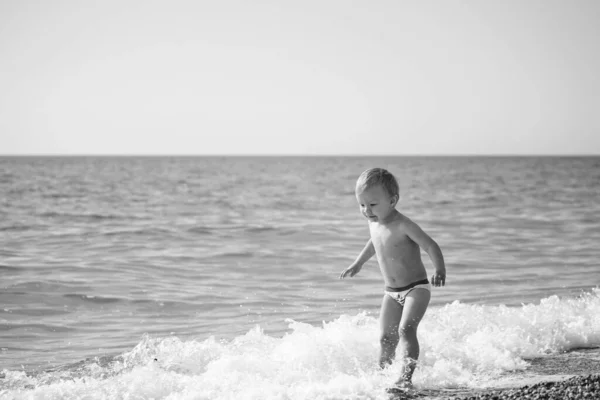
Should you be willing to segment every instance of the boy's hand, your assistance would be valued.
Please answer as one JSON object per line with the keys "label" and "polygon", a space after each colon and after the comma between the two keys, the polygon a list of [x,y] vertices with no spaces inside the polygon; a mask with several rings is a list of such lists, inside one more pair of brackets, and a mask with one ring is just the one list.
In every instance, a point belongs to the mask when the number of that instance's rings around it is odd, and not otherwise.
{"label": "boy's hand", "polygon": [[349,275],[352,277],[358,273],[361,270],[362,266],[363,265],[353,264],[342,272],[340,275],[339,279],[342,279]]}
{"label": "boy's hand", "polygon": [[431,281],[432,285],[437,287],[441,286],[445,286],[446,275],[445,271],[436,271],[432,276]]}

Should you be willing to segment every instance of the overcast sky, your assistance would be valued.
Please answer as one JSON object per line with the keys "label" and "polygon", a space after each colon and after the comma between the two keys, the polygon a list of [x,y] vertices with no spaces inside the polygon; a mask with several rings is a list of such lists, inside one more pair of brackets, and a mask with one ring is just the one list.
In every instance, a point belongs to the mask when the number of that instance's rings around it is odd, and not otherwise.
{"label": "overcast sky", "polygon": [[220,0],[170,1],[0,0],[0,154],[600,154],[600,0],[415,1],[285,0]]}

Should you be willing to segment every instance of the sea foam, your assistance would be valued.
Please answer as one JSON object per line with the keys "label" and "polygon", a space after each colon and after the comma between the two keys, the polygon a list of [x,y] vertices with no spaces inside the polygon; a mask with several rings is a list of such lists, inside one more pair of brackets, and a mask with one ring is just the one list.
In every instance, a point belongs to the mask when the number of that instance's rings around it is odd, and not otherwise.
{"label": "sea foam", "polygon": [[[141,399],[145,398],[170,399],[387,399],[385,391],[396,380],[404,360],[400,356],[388,369],[381,371],[378,366],[378,342],[379,328],[377,318],[364,312],[353,315],[344,315],[318,326],[288,319],[289,331],[282,337],[269,336],[258,326],[230,341],[218,340],[213,337],[202,340],[146,336],[129,352],[107,359],[88,360],[75,365],[35,374],[4,370],[4,379],[0,380],[0,398],[15,399]],[[547,297],[536,304],[527,304],[517,307],[466,304],[457,302],[429,309],[419,329],[421,354],[414,380],[416,388],[438,389],[447,388],[480,388],[497,385],[504,380],[513,380],[528,367],[530,358],[548,357],[580,347],[600,346],[600,290],[594,289],[576,298]]]}

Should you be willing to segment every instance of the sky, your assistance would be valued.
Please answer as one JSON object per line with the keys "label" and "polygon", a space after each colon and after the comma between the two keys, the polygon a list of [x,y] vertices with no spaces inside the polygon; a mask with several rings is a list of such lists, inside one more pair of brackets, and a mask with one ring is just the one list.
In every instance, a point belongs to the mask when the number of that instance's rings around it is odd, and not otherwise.
{"label": "sky", "polygon": [[274,154],[343,155],[600,154],[600,0],[437,0],[274,0],[162,0],[53,0],[0,0],[0,154]]}

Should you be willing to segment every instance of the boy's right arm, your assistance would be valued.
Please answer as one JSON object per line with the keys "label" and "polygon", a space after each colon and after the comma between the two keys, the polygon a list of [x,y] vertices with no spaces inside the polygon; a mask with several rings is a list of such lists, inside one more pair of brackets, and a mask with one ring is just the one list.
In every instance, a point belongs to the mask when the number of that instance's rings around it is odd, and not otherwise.
{"label": "boy's right arm", "polygon": [[375,250],[371,238],[369,240],[357,258],[352,264],[352,265],[343,271],[340,276],[340,279],[342,279],[349,275],[352,277],[358,273],[361,269],[364,263],[368,261],[375,253]]}

